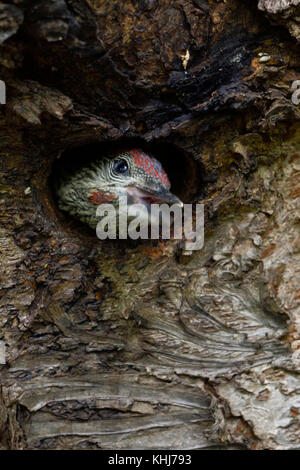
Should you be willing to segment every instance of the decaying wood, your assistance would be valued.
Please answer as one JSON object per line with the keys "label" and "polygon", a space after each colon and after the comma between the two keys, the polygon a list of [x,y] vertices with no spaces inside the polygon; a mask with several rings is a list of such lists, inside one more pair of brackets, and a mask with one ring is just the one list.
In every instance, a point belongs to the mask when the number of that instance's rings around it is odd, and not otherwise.
{"label": "decaying wood", "polygon": [[[0,105],[1,191],[0,275],[1,289],[0,337],[2,348],[0,411],[0,442],[3,449],[201,449],[206,448],[291,449],[300,447],[299,314],[299,122],[300,106],[292,102],[292,83],[299,78],[300,1],[277,0],[209,2],[205,0],[151,0],[147,1],[55,0],[31,1],[14,0],[0,3],[1,78],[7,85],[7,105]],[[89,151],[87,145],[124,145],[128,142],[159,147],[172,171],[173,183],[189,203],[192,185],[195,199],[206,203],[205,247],[188,255],[181,251],[176,241],[132,243],[97,240],[95,234],[58,211],[51,187],[56,161]],[[189,165],[195,175],[184,173]]]}

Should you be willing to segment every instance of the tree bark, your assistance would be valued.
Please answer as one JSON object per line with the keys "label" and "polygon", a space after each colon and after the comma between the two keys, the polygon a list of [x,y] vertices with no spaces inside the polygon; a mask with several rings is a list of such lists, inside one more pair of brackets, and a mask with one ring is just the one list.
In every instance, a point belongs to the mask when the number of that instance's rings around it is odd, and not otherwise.
{"label": "tree bark", "polygon": [[[0,3],[1,80],[7,85],[6,105],[0,104],[1,187],[0,352],[0,442],[3,449],[300,449],[299,399],[299,272],[299,105],[292,98],[292,83],[299,78],[300,1],[296,0],[222,1],[192,0],[109,0],[15,0]],[[205,203],[205,243],[201,251],[185,252],[176,240],[132,244],[126,241],[99,241],[91,231],[59,211],[51,188],[57,166],[62,162],[103,152],[112,145],[125,146],[131,144],[153,149],[169,169],[172,184],[184,201]]]}

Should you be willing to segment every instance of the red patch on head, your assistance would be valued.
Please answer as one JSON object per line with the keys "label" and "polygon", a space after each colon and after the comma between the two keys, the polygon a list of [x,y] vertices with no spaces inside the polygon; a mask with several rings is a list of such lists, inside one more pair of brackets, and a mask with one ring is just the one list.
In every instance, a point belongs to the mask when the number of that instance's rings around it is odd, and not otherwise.
{"label": "red patch on head", "polygon": [[89,198],[89,201],[94,204],[100,205],[100,204],[113,201],[116,197],[115,194],[111,193],[106,193],[103,191],[100,190],[98,191],[93,192]]}
{"label": "red patch on head", "polygon": [[166,173],[158,161],[146,154],[142,150],[134,149],[129,152],[134,158],[134,161],[136,166],[143,169],[145,173],[159,180],[165,186],[170,187],[170,182]]}

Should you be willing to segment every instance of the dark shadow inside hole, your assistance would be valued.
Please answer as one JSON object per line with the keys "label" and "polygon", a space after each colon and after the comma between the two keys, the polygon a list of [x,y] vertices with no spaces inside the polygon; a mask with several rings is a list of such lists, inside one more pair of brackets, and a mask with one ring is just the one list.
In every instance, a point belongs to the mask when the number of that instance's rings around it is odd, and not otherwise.
{"label": "dark shadow inside hole", "polygon": [[[171,191],[185,203],[191,203],[199,199],[204,197],[204,183],[205,179],[203,166],[200,161],[196,161],[191,155],[174,145],[167,142],[146,143],[141,139],[127,139],[121,141],[105,143],[93,143],[72,148],[63,151],[58,159],[54,162],[49,180],[50,190],[52,194],[55,206],[57,207],[57,202],[55,192],[55,181],[62,172],[66,173],[75,171],[80,168],[87,165],[92,161],[102,156],[118,154],[123,151],[138,148],[151,155],[161,162],[171,182]],[[66,213],[61,211],[57,208],[56,213],[59,222],[71,231],[77,230],[84,235],[95,237],[95,232],[85,224],[73,218]]]}

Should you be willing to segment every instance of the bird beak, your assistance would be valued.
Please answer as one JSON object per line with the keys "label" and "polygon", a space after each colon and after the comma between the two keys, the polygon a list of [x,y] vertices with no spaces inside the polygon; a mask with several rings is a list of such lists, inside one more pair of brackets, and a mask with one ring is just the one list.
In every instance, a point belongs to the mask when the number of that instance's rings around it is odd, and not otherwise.
{"label": "bird beak", "polygon": [[170,192],[166,190],[154,191],[149,191],[139,187],[133,186],[129,186],[127,189],[127,193],[129,197],[131,202],[135,204],[140,203],[152,205],[150,204],[160,204],[165,203],[169,205],[176,204],[183,208],[183,203],[174,195]]}

